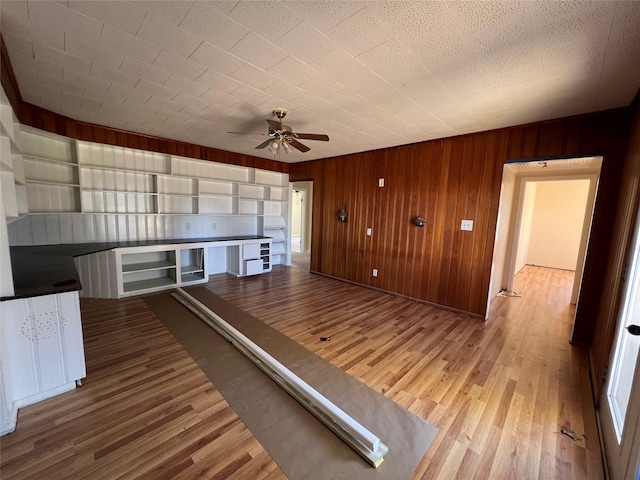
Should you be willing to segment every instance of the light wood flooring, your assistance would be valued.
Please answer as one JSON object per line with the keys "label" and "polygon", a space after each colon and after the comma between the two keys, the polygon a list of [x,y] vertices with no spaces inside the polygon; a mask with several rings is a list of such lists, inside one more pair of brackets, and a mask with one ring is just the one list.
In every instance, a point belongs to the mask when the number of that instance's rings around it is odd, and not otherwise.
{"label": "light wood flooring", "polygon": [[[271,274],[243,279],[222,275],[212,277],[207,287],[440,428],[440,432],[415,473],[414,479],[603,479],[603,474],[585,352],[568,344],[574,311],[569,302],[573,272],[527,266],[516,278],[515,290],[523,293],[521,298],[496,298],[488,322],[312,274],[298,268],[276,267]],[[188,355],[139,297],[125,300],[82,300],[82,307],[88,375],[82,388],[20,410],[17,431],[1,438],[0,477],[8,479],[284,479],[283,474]],[[580,437],[577,442],[560,432],[565,425]],[[329,343],[318,340],[330,335]]]}

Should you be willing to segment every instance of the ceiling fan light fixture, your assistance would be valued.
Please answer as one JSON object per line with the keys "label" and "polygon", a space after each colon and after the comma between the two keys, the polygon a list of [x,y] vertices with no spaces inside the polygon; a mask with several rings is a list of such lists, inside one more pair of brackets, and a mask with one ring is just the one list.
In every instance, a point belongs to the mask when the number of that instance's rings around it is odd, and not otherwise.
{"label": "ceiling fan light fixture", "polygon": [[[304,140],[329,141],[329,136],[325,134],[303,133],[295,133],[290,126],[282,123],[282,119],[286,116],[287,110],[283,108],[273,109],[273,114],[278,120],[267,119],[268,127],[268,133],[263,134],[269,138],[254,148],[259,150],[268,148],[272,155],[279,158],[282,151],[288,154],[296,150],[303,153],[308,152],[310,148],[298,140]],[[256,132],[227,132],[235,134],[257,134],[262,135]]]}
{"label": "ceiling fan light fixture", "polygon": [[280,147],[279,139],[275,139],[270,142],[269,147],[270,150],[274,155],[279,153]]}

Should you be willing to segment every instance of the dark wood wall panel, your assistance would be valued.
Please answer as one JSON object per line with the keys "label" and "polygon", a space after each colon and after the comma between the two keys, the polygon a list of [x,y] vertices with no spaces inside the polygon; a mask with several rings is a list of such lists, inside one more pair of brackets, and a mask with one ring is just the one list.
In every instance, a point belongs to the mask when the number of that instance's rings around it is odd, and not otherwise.
{"label": "dark wood wall panel", "polygon": [[[485,132],[291,165],[290,180],[314,180],[314,217],[312,237],[312,270],[321,273],[482,316],[486,310],[503,166],[509,160],[603,154],[604,160],[579,310],[573,341],[587,343],[591,341],[601,296],[602,280],[607,267],[606,255],[611,243],[612,211],[615,207],[630,122],[629,109],[621,109],[591,115]],[[350,219],[345,225],[338,221],[337,213],[345,201]],[[460,231],[461,219],[472,219],[475,225],[472,232]],[[427,224],[424,228],[415,227],[411,222],[416,215],[426,216]],[[366,237],[366,227],[373,227],[373,237]],[[385,178],[385,187],[378,188],[378,178]],[[372,268],[380,270],[377,278],[372,277]]]}
{"label": "dark wood wall panel", "polygon": [[640,197],[640,110],[639,101],[634,104],[635,112],[632,129],[621,177],[617,207],[608,213],[613,218],[611,247],[606,258],[606,268],[601,295],[603,300],[600,304],[597,317],[598,321],[595,326],[591,351],[592,375],[595,397],[598,403],[604,386],[605,374],[609,365],[610,355],[616,328],[623,287],[621,275],[624,264],[630,260],[632,241]]}

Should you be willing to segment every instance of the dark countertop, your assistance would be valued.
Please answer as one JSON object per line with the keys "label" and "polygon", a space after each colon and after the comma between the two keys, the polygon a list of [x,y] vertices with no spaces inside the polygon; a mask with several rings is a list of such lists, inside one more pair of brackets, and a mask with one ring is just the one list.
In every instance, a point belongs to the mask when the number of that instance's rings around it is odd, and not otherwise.
{"label": "dark countertop", "polygon": [[14,296],[1,297],[0,300],[7,300],[60,293],[69,291],[80,290],[82,287],[73,261],[73,257],[119,248],[209,242],[216,242],[250,240],[260,240],[270,238],[262,236],[234,236],[230,237],[217,237],[199,238],[112,242],[27,246],[18,246],[10,247],[10,251],[14,285]]}

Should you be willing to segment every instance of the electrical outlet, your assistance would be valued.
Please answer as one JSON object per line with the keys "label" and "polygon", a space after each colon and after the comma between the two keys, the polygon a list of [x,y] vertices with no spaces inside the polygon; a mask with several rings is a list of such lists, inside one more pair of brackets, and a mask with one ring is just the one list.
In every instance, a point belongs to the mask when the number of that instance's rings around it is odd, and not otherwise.
{"label": "electrical outlet", "polygon": [[384,178],[380,178],[378,182],[379,187],[384,187],[385,181],[385,179]]}
{"label": "electrical outlet", "polygon": [[190,230],[191,226],[191,224],[192,223],[188,222],[186,224],[186,230]]}
{"label": "electrical outlet", "polygon": [[372,236],[372,228],[367,228],[366,233],[367,236]]}
{"label": "electrical outlet", "polygon": [[378,275],[378,271],[377,269],[373,269],[372,273],[373,277],[377,277]]}
{"label": "electrical outlet", "polygon": [[473,220],[462,220],[461,225],[461,230],[466,231],[472,231],[473,229]]}
{"label": "electrical outlet", "polygon": [[217,230],[217,224],[218,223],[214,222],[212,224],[212,230]]}

